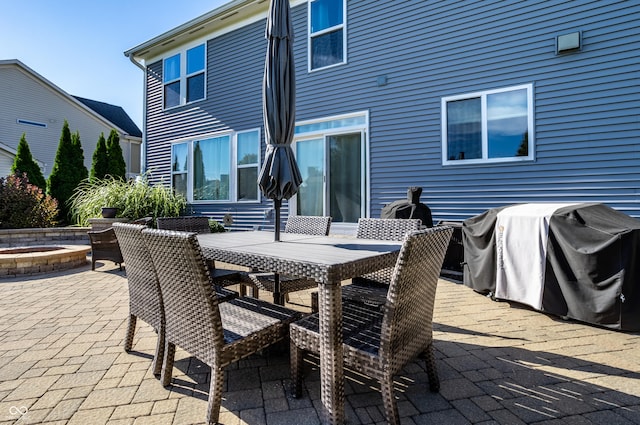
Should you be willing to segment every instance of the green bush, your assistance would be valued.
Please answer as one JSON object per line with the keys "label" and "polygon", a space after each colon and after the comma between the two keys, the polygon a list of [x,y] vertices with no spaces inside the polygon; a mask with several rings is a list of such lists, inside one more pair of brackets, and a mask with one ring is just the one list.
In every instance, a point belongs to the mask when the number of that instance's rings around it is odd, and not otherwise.
{"label": "green bush", "polygon": [[44,194],[41,188],[29,183],[26,173],[21,176],[11,175],[5,178],[0,176],[0,228],[35,228],[52,227],[56,225],[56,217],[58,213],[57,205],[57,201],[49,196]]}
{"label": "green bush", "polygon": [[67,203],[79,183],[89,175],[83,163],[84,156],[81,146],[78,132],[72,137],[67,120],[65,120],[63,126],[60,139],[51,173],[49,176],[47,187],[47,194],[58,200],[59,210],[59,221],[65,223],[69,221],[69,207]]}
{"label": "green bush", "polygon": [[108,174],[115,178],[126,179],[126,164],[123,156],[123,152],[119,142],[120,138],[118,132],[114,129],[112,129],[106,142]]}
{"label": "green bush", "polygon": [[156,217],[172,217],[181,215],[186,209],[187,205],[186,198],[180,194],[176,194],[170,187],[160,184],[151,187],[145,177],[140,181],[126,181],[109,176],[104,179],[89,179],[84,181],[78,186],[70,200],[69,204],[73,221],[79,225],[88,226],[90,218],[101,217],[101,207],[114,207],[118,209],[117,217],[126,218],[133,220],[144,217],[153,217],[155,222]]}
{"label": "green bush", "polygon": [[35,185],[43,190],[46,190],[46,181],[39,166],[33,158],[26,138],[26,133],[23,133],[18,145],[16,155],[11,169],[11,173],[20,176],[24,173],[26,174],[31,184]]}
{"label": "green bush", "polygon": [[209,219],[209,226],[210,228],[212,233],[221,233],[226,232],[226,228],[220,223],[213,219]]}
{"label": "green bush", "polygon": [[92,158],[92,167],[90,173],[91,179],[104,179],[108,172],[108,162],[106,142],[103,133],[101,133],[97,143],[97,145]]}

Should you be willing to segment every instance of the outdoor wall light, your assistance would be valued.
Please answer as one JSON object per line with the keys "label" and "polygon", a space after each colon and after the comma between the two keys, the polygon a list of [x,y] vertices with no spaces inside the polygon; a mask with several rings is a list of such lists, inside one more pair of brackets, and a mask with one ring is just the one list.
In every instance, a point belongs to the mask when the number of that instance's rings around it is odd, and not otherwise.
{"label": "outdoor wall light", "polygon": [[560,35],[556,37],[556,54],[564,53],[569,52],[576,51],[581,49],[581,32],[577,31],[578,32],[567,33],[569,34]]}

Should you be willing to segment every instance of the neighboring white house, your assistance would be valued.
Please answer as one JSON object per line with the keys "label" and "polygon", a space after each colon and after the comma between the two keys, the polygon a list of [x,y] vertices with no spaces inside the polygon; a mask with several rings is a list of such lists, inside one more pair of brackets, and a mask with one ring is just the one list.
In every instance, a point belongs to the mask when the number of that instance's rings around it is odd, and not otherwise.
{"label": "neighboring white house", "polygon": [[112,128],[116,129],[120,136],[120,142],[127,167],[127,175],[132,178],[140,173],[140,147],[142,139],[142,132],[121,107],[73,96],[67,93],[19,61],[20,60],[0,60],[0,140],[0,177],[9,174],[20,138],[24,132],[34,160],[40,164],[43,174],[47,178],[51,172],[64,121],[67,120],[72,133],[79,131],[84,154],[85,166],[90,170],[94,151],[101,132],[107,138]]}

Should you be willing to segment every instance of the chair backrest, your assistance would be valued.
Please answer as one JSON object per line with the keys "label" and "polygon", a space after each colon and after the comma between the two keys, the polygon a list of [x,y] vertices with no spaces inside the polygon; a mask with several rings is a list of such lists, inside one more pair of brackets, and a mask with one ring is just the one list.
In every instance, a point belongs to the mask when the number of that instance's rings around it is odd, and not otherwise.
{"label": "chair backrest", "polygon": [[149,229],[145,229],[142,233],[155,267],[163,298],[166,318],[166,340],[179,346],[211,366],[224,343],[222,324],[216,296],[208,274],[206,263],[201,253],[200,247],[195,233]]}
{"label": "chair backrest", "polygon": [[402,241],[407,232],[420,229],[422,224],[420,219],[392,219],[370,218],[360,218],[358,222],[356,238],[387,240],[393,240]]}
{"label": "chair backrest", "polygon": [[210,233],[211,229],[209,225],[209,221],[208,217],[202,216],[181,216],[179,217],[161,217],[157,218],[157,228],[163,230],[169,230],[200,233]]}
{"label": "chair backrest", "polygon": [[396,372],[410,359],[424,351],[432,339],[432,317],[437,283],[444,257],[452,232],[452,227],[441,226],[408,233],[405,237],[396,264],[387,295],[387,299],[383,309],[384,313],[381,332],[380,356],[389,364],[392,371]]}
{"label": "chair backrest", "polygon": [[321,235],[325,236],[329,234],[331,221],[331,216],[289,216],[286,223],[284,231],[286,233],[291,233],[315,235]]}
{"label": "chair backrest", "polygon": [[113,230],[117,238],[126,267],[130,302],[130,313],[138,317],[153,326],[158,326],[164,319],[164,307],[154,265],[142,236],[142,231],[147,226],[127,223],[113,223]]}

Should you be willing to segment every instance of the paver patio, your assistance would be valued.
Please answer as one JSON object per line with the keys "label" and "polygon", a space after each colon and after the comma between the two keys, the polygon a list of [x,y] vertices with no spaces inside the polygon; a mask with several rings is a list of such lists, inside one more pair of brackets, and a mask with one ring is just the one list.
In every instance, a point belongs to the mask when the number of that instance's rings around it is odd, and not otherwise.
{"label": "paver patio", "polygon": [[[422,362],[411,363],[397,379],[400,415],[404,424],[640,424],[640,333],[618,332],[551,317],[515,304],[492,301],[453,281],[439,281],[434,318],[434,338],[442,391],[430,394]],[[140,322],[131,354],[122,350],[129,304],[125,273],[106,260],[92,272],[89,265],[68,271],[22,278],[0,279],[0,424],[196,424],[204,421],[209,377],[208,368],[179,349],[171,388],[164,388],[150,371],[156,338],[152,328]],[[314,358],[307,363],[305,398],[294,399],[289,396],[289,369],[287,346],[245,359],[228,369],[220,421],[226,425],[251,424],[318,424],[319,375]],[[384,424],[381,398],[376,383],[347,371],[346,389],[346,411],[349,424]],[[308,312],[309,291],[290,294],[292,305]]]}

